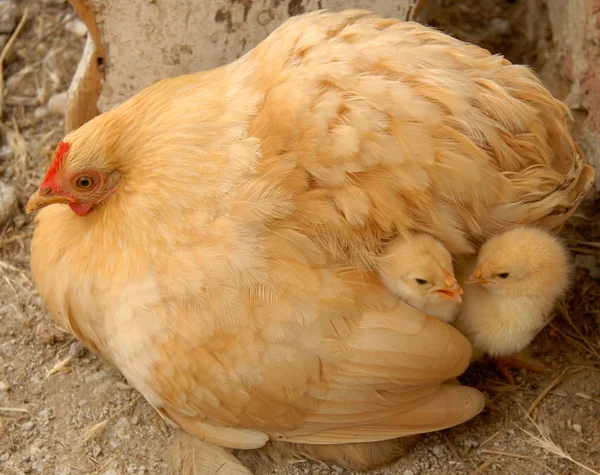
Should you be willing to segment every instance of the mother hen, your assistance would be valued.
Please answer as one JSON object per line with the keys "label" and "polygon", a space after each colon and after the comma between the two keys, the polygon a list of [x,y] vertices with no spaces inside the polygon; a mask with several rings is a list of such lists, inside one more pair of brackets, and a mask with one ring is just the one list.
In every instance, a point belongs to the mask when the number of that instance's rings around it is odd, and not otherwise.
{"label": "mother hen", "polygon": [[38,215],[31,260],[36,286],[54,318],[116,367],[164,417],[200,439],[226,447],[259,448],[269,440],[314,444],[379,441],[445,428],[470,419],[483,408],[483,397],[476,389],[441,383],[464,372],[472,352],[468,341],[452,327],[401,302],[384,288],[373,272],[377,255],[388,240],[407,231],[430,233],[456,254],[469,253],[497,231],[530,222],[554,230],[572,213],[592,183],[593,173],[568,133],[564,106],[550,95],[528,69],[426,27],[353,10],[339,13],[315,12],[290,19],[250,53],[223,68],[160,81],[66,136],[58,147],[45,179],[27,204],[27,211],[45,207]]}

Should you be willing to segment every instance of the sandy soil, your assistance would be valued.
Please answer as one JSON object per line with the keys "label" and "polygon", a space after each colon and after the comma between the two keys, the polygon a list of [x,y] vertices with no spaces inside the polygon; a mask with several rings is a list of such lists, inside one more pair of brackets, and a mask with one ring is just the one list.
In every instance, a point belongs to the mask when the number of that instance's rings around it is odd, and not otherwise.
{"label": "sandy soil", "polygon": [[[29,6],[29,19],[5,63],[5,96],[2,144],[11,146],[15,155],[0,153],[0,179],[17,187],[19,211],[0,231],[0,433],[0,474],[165,474],[165,448],[173,434],[117,372],[61,331],[46,313],[32,283],[28,264],[29,244],[33,230],[30,218],[23,213],[25,202],[40,181],[48,159],[64,128],[61,116],[49,113],[46,104],[52,95],[66,90],[81,54],[84,38],[71,31],[69,19],[74,17],[71,7],[62,0],[23,0],[19,7]],[[572,293],[547,329],[536,339],[533,349],[551,369],[549,374],[515,373],[517,385],[507,386],[491,364],[473,366],[462,379],[483,390],[490,404],[482,415],[460,427],[423,437],[411,453],[394,466],[374,473],[392,475],[495,473],[499,474],[580,474],[600,471],[600,270],[600,224],[594,222],[600,211],[599,202],[588,201],[571,221],[565,232],[578,267]],[[476,0],[453,2],[437,0],[436,9],[424,11],[426,21],[450,33],[504,54],[512,60],[538,64],[541,58],[523,27],[524,0],[487,2]],[[288,466],[253,465],[257,474],[344,474],[342,469],[304,462]],[[544,444],[536,443],[535,438],[548,438]]]}

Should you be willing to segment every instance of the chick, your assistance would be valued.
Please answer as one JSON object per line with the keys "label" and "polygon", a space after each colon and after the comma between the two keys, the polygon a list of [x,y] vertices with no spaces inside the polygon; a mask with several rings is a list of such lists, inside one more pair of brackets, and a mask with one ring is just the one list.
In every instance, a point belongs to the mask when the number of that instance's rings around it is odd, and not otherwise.
{"label": "chick", "polygon": [[474,348],[474,359],[486,354],[496,359],[498,366],[510,383],[515,383],[505,367],[509,366],[523,368],[542,373],[546,368],[540,363],[525,360],[516,355],[527,347],[548,322],[555,303],[568,289],[571,272],[570,260],[566,249],[556,237],[541,229],[530,227],[519,227],[494,236],[482,246],[475,262],[459,271],[459,281],[464,284],[464,303],[455,322],[457,329],[470,339]]}
{"label": "chick", "polygon": [[420,233],[403,238],[398,238],[388,244],[381,256],[378,272],[382,281],[387,288],[410,305],[422,311],[437,317],[444,321],[449,322],[454,318],[460,307],[463,290],[455,277],[452,262],[452,256],[442,243],[428,234]]}

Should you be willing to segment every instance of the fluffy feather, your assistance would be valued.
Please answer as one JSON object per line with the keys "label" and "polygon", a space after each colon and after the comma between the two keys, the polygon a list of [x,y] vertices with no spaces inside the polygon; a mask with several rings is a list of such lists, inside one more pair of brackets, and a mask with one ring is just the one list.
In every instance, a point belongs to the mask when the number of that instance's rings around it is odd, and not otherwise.
{"label": "fluffy feather", "polygon": [[169,473],[180,475],[252,475],[252,472],[241,464],[233,455],[221,447],[216,446],[202,441],[180,430],[176,435],[169,454]]}
{"label": "fluffy feather", "polygon": [[569,135],[563,105],[552,97],[528,69],[416,23],[404,23],[355,10],[338,13],[318,12],[292,18],[244,57],[220,69],[162,80],[64,137],[69,146],[56,175],[66,185],[81,170],[93,170],[100,179],[113,175],[109,190],[85,202],[79,216],[57,202],[72,204],[86,193],[55,197],[41,188],[28,204],[28,211],[41,207],[32,244],[32,267],[36,286],[53,316],[87,345],[117,367],[163,416],[201,439],[228,447],[257,448],[269,440],[317,444],[371,442],[446,428],[471,418],[483,408],[483,396],[472,388],[442,383],[463,372],[472,354],[468,341],[454,328],[403,303],[384,287],[373,272],[385,242],[412,231],[430,233],[453,253],[466,253],[498,231],[529,222],[556,229],[568,218],[591,185],[593,173]]}

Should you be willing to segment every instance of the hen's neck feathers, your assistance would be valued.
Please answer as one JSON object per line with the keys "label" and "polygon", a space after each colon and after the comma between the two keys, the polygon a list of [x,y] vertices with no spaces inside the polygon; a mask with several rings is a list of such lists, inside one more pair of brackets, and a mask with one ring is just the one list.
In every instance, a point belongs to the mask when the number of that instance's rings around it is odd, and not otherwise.
{"label": "hen's neck feathers", "polygon": [[[225,67],[213,71],[163,80],[68,135],[65,140],[87,160],[93,153],[102,159],[101,166],[121,172],[121,182],[114,196],[83,219],[64,209],[66,225],[97,233],[100,243],[112,234],[132,246],[147,247],[164,244],[177,246],[175,228],[198,227],[213,220],[220,213],[229,213],[230,195],[253,167],[260,154],[258,140],[248,137],[249,123],[261,98],[247,83],[247,77],[238,73],[251,71],[251,67],[238,69],[234,75]],[[78,161],[76,156],[69,166],[76,169]],[[131,233],[130,228],[145,231]]]}

